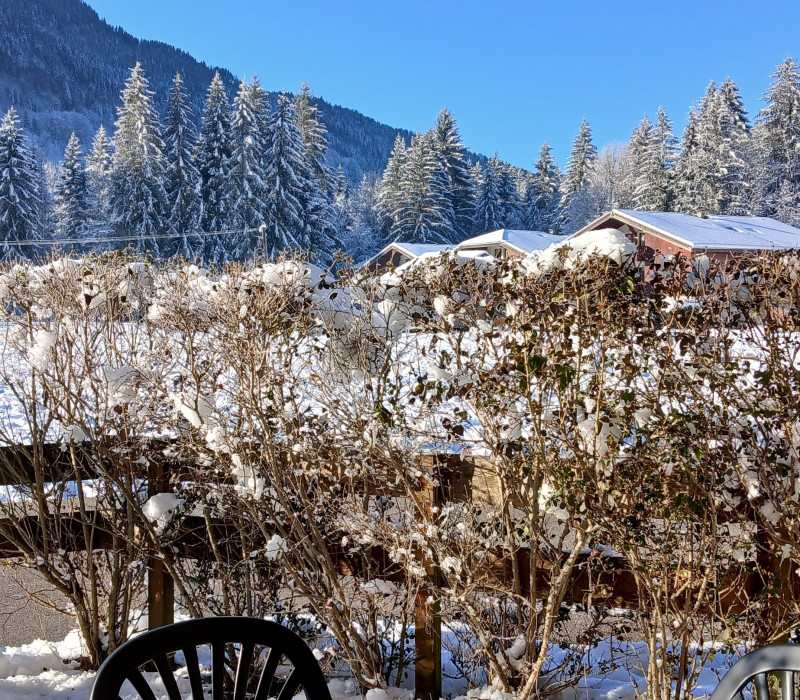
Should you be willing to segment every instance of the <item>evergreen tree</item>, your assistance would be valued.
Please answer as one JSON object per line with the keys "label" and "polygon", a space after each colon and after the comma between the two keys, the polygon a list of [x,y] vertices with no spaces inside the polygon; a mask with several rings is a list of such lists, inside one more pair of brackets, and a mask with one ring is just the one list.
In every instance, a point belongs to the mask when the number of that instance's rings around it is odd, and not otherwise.
{"label": "evergreen tree", "polygon": [[310,188],[309,178],[304,159],[304,149],[291,100],[285,93],[281,93],[275,110],[269,117],[269,132],[270,140],[265,159],[265,180],[267,184],[267,197],[265,203],[264,253],[272,258],[285,249],[306,250],[311,247],[311,235],[306,226],[307,199]]}
{"label": "evergreen tree", "polygon": [[250,84],[243,80],[235,97],[231,130],[232,140],[232,154],[230,162],[232,215],[231,224],[236,232],[217,240],[222,248],[216,257],[242,260],[250,251],[253,238],[247,230],[256,229],[265,222],[266,213],[264,204],[267,194],[264,166],[264,162],[268,146],[266,125],[268,114],[267,94],[255,76]]}
{"label": "evergreen tree", "polygon": [[309,190],[306,197],[306,227],[310,234],[312,249],[316,258],[327,263],[332,261],[333,255],[340,246],[336,233],[333,185],[333,179],[326,162],[327,145],[327,130],[321,120],[318,108],[312,102],[310,87],[304,83],[301,87],[301,91],[295,96],[294,105],[297,123],[303,145],[303,153]]}
{"label": "evergreen tree", "polygon": [[336,174],[333,181],[334,194],[337,199],[342,198],[348,198],[350,193],[349,188],[342,164],[339,163]]}
{"label": "evergreen tree", "polygon": [[674,201],[674,174],[677,142],[672,130],[673,125],[663,107],[659,107],[657,114],[657,121],[653,127],[651,145],[645,161],[642,181],[639,192],[641,208],[651,211],[671,211]]}
{"label": "evergreen tree", "polygon": [[[56,165],[51,162],[46,163],[39,159],[34,149],[33,153],[34,163],[34,178],[39,184],[39,196],[37,205],[38,213],[35,228],[35,237],[45,239],[51,238],[56,230],[56,223],[53,200],[57,185],[59,173]],[[43,250],[40,246],[32,246],[27,249],[32,256]]]}
{"label": "evergreen tree", "polygon": [[683,213],[694,214],[699,212],[701,204],[699,189],[701,178],[699,171],[700,158],[699,157],[700,145],[698,137],[699,114],[693,107],[689,114],[682,138],[679,155],[676,161],[675,178],[676,210]]}
{"label": "evergreen tree", "polygon": [[439,114],[435,128],[436,143],[439,155],[443,162],[445,171],[449,179],[448,196],[454,215],[454,235],[456,239],[463,239],[471,234],[474,226],[474,184],[456,122],[451,112],[446,107]]}
{"label": "evergreen tree", "polygon": [[517,184],[516,174],[513,168],[507,164],[500,162],[496,165],[498,176],[498,192],[500,197],[500,201],[502,214],[502,224],[501,228],[507,228],[512,229],[517,228],[521,225],[522,213],[522,203]]}
{"label": "evergreen tree", "polygon": [[114,142],[115,147],[111,202],[115,223],[120,234],[137,236],[136,250],[141,253],[149,249],[157,258],[161,254],[159,241],[153,237],[164,232],[165,207],[164,174],[164,148],[158,116],[153,105],[153,96],[141,65],[137,62],[130,75],[121,94],[122,104],[118,109]]}
{"label": "evergreen tree", "polygon": [[496,154],[481,171],[478,181],[477,194],[475,206],[475,219],[477,229],[480,233],[484,233],[500,229],[503,225],[502,218],[503,212],[499,188],[499,180],[500,176],[498,170],[500,166],[499,160]]}
{"label": "evergreen tree", "polygon": [[722,114],[720,98],[713,80],[709,85],[700,106],[697,136],[698,148],[696,152],[697,162],[697,177],[698,209],[703,214],[717,214],[721,212],[724,166],[722,160],[723,148],[722,125]]}
{"label": "evergreen tree", "polygon": [[196,136],[192,121],[193,116],[181,74],[177,72],[170,90],[164,134],[166,164],[165,183],[167,220],[166,225],[168,232],[176,236],[164,249],[191,258],[195,255],[202,254],[203,239],[191,234],[199,230],[201,205],[199,192],[200,176],[195,164]]}
{"label": "evergreen tree", "polygon": [[736,215],[746,215],[752,213],[752,181],[753,171],[748,162],[748,156],[750,149],[750,127],[737,85],[728,77],[720,87],[718,94],[720,114],[721,149],[720,156],[721,177],[719,202],[721,213]]}
{"label": "evergreen tree", "polygon": [[333,223],[337,239],[348,254],[352,255],[350,248],[354,242],[352,236],[353,222],[350,199],[350,191],[341,162],[333,179]]}
{"label": "evergreen tree", "polygon": [[585,118],[580,125],[579,132],[573,144],[567,165],[567,169],[561,187],[561,199],[560,206],[563,216],[569,216],[568,211],[571,200],[581,188],[585,186],[597,157],[597,150],[592,142],[591,129]]}
{"label": "evergreen tree", "polygon": [[614,204],[622,207],[638,209],[645,209],[644,203],[647,198],[649,183],[646,178],[645,167],[651,152],[653,144],[653,127],[646,114],[634,130],[620,163],[620,175],[617,189],[614,195]]}
{"label": "evergreen tree", "polygon": [[357,262],[366,260],[380,250],[384,240],[381,228],[378,200],[379,181],[364,176],[360,185],[347,200],[348,208],[347,215],[348,227],[339,230],[343,246],[347,253]]}
{"label": "evergreen tree", "polygon": [[33,253],[33,248],[9,245],[8,241],[23,241],[35,239],[40,201],[40,180],[36,173],[37,165],[26,136],[21,128],[16,110],[11,106],[0,123],[0,238],[2,242],[0,249],[0,256],[4,259],[14,256],[26,257]]}
{"label": "evergreen tree", "polygon": [[100,237],[109,235],[112,228],[113,215],[111,203],[111,176],[113,165],[113,156],[111,150],[111,145],[103,125],[101,125],[95,135],[91,153],[86,156],[86,170],[89,219],[92,235]]}
{"label": "evergreen tree", "polygon": [[800,192],[800,66],[789,56],[771,77],[775,80],[763,97],[768,105],[758,114],[759,136],[759,147],[763,176],[760,195],[764,214],[768,216],[776,215],[780,209],[784,219],[798,199]]}
{"label": "evergreen tree", "polygon": [[524,224],[527,229],[554,233],[558,231],[559,221],[559,193],[561,177],[560,171],[548,143],[543,143],[533,177],[527,187],[523,206],[524,212]]}
{"label": "evergreen tree", "polygon": [[442,244],[453,242],[454,238],[453,222],[454,216],[451,203],[448,197],[450,182],[443,161],[439,158],[435,134],[431,132],[425,134],[417,134],[413,137],[401,184],[400,200],[397,205],[396,218],[391,232],[394,239],[408,242]]}
{"label": "evergreen tree", "polygon": [[[232,213],[230,169],[232,152],[230,108],[224,85],[218,71],[212,80],[207,92],[198,144],[196,161],[200,176],[200,191],[202,203],[201,228],[205,231],[221,231],[230,229]],[[215,262],[224,262],[216,256],[221,252],[210,236],[206,243],[206,257]]]}
{"label": "evergreen tree", "polygon": [[73,131],[66,147],[64,157],[60,167],[60,174],[55,194],[56,230],[58,235],[66,239],[74,239],[85,235],[89,217],[86,174],[81,159],[82,152],[78,136]]}
{"label": "evergreen tree", "polygon": [[297,122],[304,148],[306,162],[313,176],[318,182],[321,189],[329,190],[331,183],[331,175],[326,162],[326,156],[328,148],[327,137],[327,130],[320,117],[318,107],[312,103],[312,94],[309,85],[303,82],[299,93],[295,95],[294,106]]}
{"label": "evergreen tree", "polygon": [[377,209],[380,217],[382,236],[385,240],[391,239],[391,230],[397,218],[401,198],[403,178],[408,159],[407,147],[403,137],[398,134],[395,140],[394,147],[377,190]]}

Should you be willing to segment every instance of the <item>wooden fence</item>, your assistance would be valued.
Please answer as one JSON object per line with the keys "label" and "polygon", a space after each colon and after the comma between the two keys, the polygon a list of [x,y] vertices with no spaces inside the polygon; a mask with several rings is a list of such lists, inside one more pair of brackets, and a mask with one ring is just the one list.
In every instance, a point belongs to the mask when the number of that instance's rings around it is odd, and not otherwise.
{"label": "wooden fence", "polygon": [[[435,513],[448,502],[467,500],[499,506],[497,480],[489,460],[430,456],[421,459],[421,467],[434,474],[436,484],[420,494],[423,505]],[[441,648],[441,621],[438,603],[430,604],[431,585],[435,586],[439,574],[431,562],[424,562],[428,579],[419,586],[414,608],[415,644],[415,697],[425,700],[440,700],[442,687]],[[76,454],[71,454],[61,445],[48,445],[37,452],[26,446],[0,448],[0,485],[15,486],[23,483],[56,482],[74,475]],[[586,555],[575,569],[564,600],[569,604],[586,602],[590,591],[604,591],[602,598],[606,604],[616,607],[635,608],[638,602],[636,583],[624,560],[610,557],[599,576],[590,581]],[[173,582],[160,558],[148,556],[147,577],[149,626],[154,628],[173,622],[174,592]],[[168,491],[171,476],[190,481],[193,477],[190,464],[167,461],[148,466],[148,496]],[[486,576],[504,584],[511,580],[513,567],[520,571],[522,581],[530,581],[532,561],[530,549],[518,552],[515,568],[499,551],[487,564]],[[190,515],[181,520],[181,553],[190,558],[207,546],[201,536],[206,524],[202,517]],[[84,531],[78,518],[65,511],[60,522],[66,536],[64,546],[86,551]],[[95,477],[94,459],[85,451],[92,446],[77,451],[77,462],[86,480]],[[3,535],[0,521],[0,558],[20,557],[25,554]],[[98,526],[92,547],[110,549],[112,545],[110,533],[103,537],[102,513],[95,513]],[[534,573],[539,591],[543,597],[548,593],[549,567],[539,562]],[[753,574],[748,584],[752,596],[766,583]],[[26,525],[34,533],[39,526],[35,513],[30,513]],[[341,568],[352,571],[351,560],[342,553]],[[163,452],[166,443],[153,442],[152,452]],[[389,557],[373,552],[376,561],[388,563]],[[220,521],[222,528],[232,526]],[[731,610],[737,605],[731,601]]]}

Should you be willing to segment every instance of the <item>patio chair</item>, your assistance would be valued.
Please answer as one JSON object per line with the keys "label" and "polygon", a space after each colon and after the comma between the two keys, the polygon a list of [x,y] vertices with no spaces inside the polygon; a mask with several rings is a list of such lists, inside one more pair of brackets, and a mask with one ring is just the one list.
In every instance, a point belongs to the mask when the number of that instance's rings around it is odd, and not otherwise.
{"label": "patio chair", "polygon": [[771,645],[753,651],[745,655],[727,672],[708,700],[743,700],[748,686],[752,683],[751,694],[758,700],[770,700],[768,676],[775,673],[779,679],[781,700],[795,700],[795,673],[800,673],[800,645]]}
{"label": "patio chair", "polygon": [[90,700],[117,700],[127,679],[143,700],[156,700],[156,696],[141,667],[156,667],[158,674],[148,674],[152,679],[159,676],[170,700],[183,699],[173,668],[177,665],[171,658],[174,653],[182,652],[192,700],[206,700],[197,647],[207,645],[211,648],[211,673],[210,683],[213,700],[223,700],[225,688],[226,645],[237,644],[238,658],[232,695],[233,700],[244,700],[250,683],[250,691],[255,684],[255,700],[267,700],[270,696],[282,700],[290,700],[302,686],[307,700],[331,700],[324,675],[310,648],[297,634],[276,623],[250,617],[213,617],[186,621],[151,630],[133,638],[114,651],[101,666],[96,676]]}

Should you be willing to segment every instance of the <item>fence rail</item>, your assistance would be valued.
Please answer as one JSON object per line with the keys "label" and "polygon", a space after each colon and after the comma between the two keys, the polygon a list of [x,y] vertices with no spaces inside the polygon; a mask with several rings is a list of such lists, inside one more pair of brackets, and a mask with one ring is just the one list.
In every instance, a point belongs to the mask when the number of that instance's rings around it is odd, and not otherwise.
{"label": "fence rail", "polygon": [[[10,487],[73,480],[77,468],[85,480],[99,477],[96,466],[103,453],[89,442],[71,453],[63,444],[48,444],[37,449],[27,446],[0,447],[0,486]],[[496,505],[497,493],[493,486],[491,465],[485,461],[448,456],[423,456],[420,466],[434,473],[433,485],[418,494],[429,514],[449,502],[469,500]],[[430,596],[440,574],[432,562],[425,561],[427,579],[418,589],[414,609],[416,664],[416,697],[433,700],[441,698],[441,621],[438,602],[430,605]],[[568,585],[565,602],[569,604],[589,602],[634,609],[638,606],[637,583],[625,560],[617,556],[605,557],[601,571],[589,574],[590,553],[581,556]],[[488,591],[513,581],[515,568],[524,585],[521,594],[529,595],[529,581],[535,580],[538,596],[548,595],[551,566],[533,555],[530,549],[521,549],[513,555],[499,550],[490,550],[484,569],[477,573]],[[163,562],[158,557],[148,555],[148,618],[151,629],[173,621],[174,587]],[[391,562],[387,552],[375,545],[359,556],[333,547],[332,554],[340,572],[357,577],[368,569],[389,580],[404,580],[405,574],[400,566]],[[207,535],[209,524],[203,513],[195,512],[183,517],[174,541],[181,557],[200,558],[208,551]],[[192,465],[184,461],[165,459],[150,464],[146,473],[148,497],[168,491],[171,477],[189,481],[194,478]],[[57,517],[65,551],[86,551],[87,545],[77,499],[65,499]],[[92,513],[93,524],[92,545],[93,549],[112,549],[114,532],[91,498],[83,501],[83,509]],[[722,607],[734,615],[742,606],[742,599],[751,600],[766,584],[755,572],[746,578],[743,590],[722,601]],[[0,559],[30,556],[3,530],[4,518],[0,517]],[[38,537],[42,527],[34,507],[14,520],[15,525]],[[221,535],[235,542],[237,530],[233,520],[214,518],[209,525]],[[169,451],[170,443],[153,439],[144,445],[147,450],[161,455]],[[366,489],[376,493],[375,485],[361,484]],[[239,550],[235,546],[226,549],[230,555]]]}

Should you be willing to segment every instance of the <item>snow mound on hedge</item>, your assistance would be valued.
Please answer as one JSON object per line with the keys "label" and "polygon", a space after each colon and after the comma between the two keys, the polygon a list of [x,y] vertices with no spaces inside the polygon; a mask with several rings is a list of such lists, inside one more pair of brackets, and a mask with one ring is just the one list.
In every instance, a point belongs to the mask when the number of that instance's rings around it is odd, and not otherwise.
{"label": "snow mound on hedge", "polygon": [[571,269],[578,262],[595,255],[605,257],[620,265],[636,253],[636,246],[619,230],[610,228],[586,232],[577,236],[570,237],[562,242],[556,243],[543,250],[532,252],[521,262],[529,273],[538,275],[546,274],[559,269]]}

